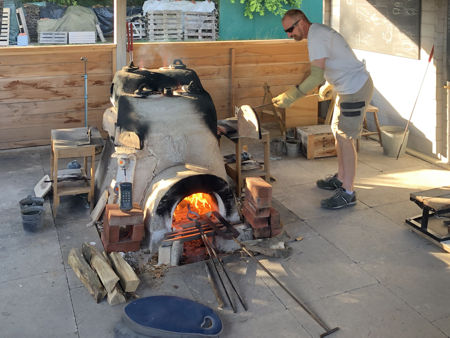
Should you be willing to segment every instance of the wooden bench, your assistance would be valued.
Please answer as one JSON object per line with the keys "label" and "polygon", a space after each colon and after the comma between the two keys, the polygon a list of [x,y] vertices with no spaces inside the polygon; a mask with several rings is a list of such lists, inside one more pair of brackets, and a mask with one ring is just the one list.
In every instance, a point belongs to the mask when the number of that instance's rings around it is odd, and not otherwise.
{"label": "wooden bench", "polygon": [[410,200],[416,203],[422,210],[422,214],[406,219],[406,223],[411,226],[413,230],[431,241],[441,247],[445,250],[450,252],[450,235],[447,228],[447,234],[445,235],[437,233],[435,230],[429,228],[429,221],[432,216],[441,217],[445,214],[450,212],[450,186],[447,186],[423,191],[410,194]]}

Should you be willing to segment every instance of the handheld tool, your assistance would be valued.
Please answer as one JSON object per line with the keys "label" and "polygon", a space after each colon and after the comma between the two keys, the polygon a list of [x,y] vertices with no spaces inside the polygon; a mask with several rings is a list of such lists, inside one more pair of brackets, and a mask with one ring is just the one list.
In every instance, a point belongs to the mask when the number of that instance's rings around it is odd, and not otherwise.
{"label": "handheld tool", "polygon": [[[339,327],[331,328],[328,327],[325,322],[321,320],[319,316],[317,315],[311,310],[299,299],[286,287],[255,257],[240,241],[233,237],[233,239],[249,257],[253,260],[274,280],[283,290],[315,320],[325,331],[320,337],[325,337],[339,330]],[[232,225],[216,211],[213,212],[214,217],[225,226],[230,229],[232,228]]]}
{"label": "handheld tool", "polygon": [[434,46],[433,44],[431,51],[426,68],[420,85],[419,90],[414,103],[410,116],[408,120],[404,131],[403,136],[396,159],[398,160],[399,156],[400,156],[401,150],[405,141],[406,136],[412,117],[414,111],[424,82],[427,72],[428,68],[433,56],[434,52]]}
{"label": "handheld tool", "polygon": [[133,61],[133,27],[132,22],[126,22],[127,40],[127,51],[129,55],[130,58],[130,62],[129,67],[135,67]]}

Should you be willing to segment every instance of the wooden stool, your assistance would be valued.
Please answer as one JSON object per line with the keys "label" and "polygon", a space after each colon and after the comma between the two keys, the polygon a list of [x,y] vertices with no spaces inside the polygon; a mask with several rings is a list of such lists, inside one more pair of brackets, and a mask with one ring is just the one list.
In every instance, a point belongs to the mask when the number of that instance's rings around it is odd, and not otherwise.
{"label": "wooden stool", "polygon": [[378,112],[378,108],[374,106],[370,105],[369,106],[366,111],[366,115],[370,112],[371,113],[373,113],[374,120],[377,131],[369,131],[367,128],[367,123],[366,116],[364,118],[363,124],[363,128],[361,133],[360,138],[358,138],[356,142],[356,147],[357,151],[359,151],[360,139],[363,136],[367,138],[372,135],[378,135],[380,145],[382,146],[381,131],[377,114]]}
{"label": "wooden stool", "polygon": [[[57,209],[60,203],[60,196],[67,195],[74,195],[87,193],[90,203],[91,211],[93,206],[94,189],[95,183],[95,144],[89,141],[83,141],[87,128],[72,128],[70,129],[55,129],[51,130],[51,177],[53,184],[53,214],[56,218]],[[65,158],[78,158],[82,156],[84,160],[81,171],[85,179],[83,180],[58,182],[58,160]],[[87,176],[87,170],[88,158],[90,158],[90,177]]]}
{"label": "wooden stool", "polygon": [[270,134],[266,129],[261,129],[261,139],[258,141],[264,143],[264,166],[263,170],[258,169],[250,170],[243,172],[242,169],[242,161],[241,156],[245,142],[245,138],[234,135],[223,135],[228,138],[235,143],[235,149],[236,163],[227,163],[225,167],[228,175],[233,179],[236,184],[236,189],[237,197],[240,197],[242,190],[243,185],[243,181],[245,177],[254,176],[264,176],[266,181],[270,183]]}

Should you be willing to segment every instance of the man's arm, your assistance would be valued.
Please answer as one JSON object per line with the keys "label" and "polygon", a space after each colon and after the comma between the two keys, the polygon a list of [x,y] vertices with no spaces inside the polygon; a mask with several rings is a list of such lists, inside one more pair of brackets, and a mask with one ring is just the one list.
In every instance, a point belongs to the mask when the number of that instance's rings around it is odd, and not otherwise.
{"label": "man's arm", "polygon": [[285,92],[272,99],[273,104],[277,107],[282,108],[286,108],[290,106],[293,102],[302,97],[308,92],[323,82],[324,78],[325,58],[314,60],[311,63],[311,72],[309,76],[300,84],[296,86],[290,88]]}

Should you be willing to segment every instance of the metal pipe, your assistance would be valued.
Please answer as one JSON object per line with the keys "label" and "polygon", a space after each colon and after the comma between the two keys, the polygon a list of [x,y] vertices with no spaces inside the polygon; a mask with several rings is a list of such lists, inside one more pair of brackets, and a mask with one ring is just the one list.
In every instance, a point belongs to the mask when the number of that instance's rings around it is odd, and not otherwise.
{"label": "metal pipe", "polygon": [[218,289],[217,284],[212,274],[211,268],[207,261],[206,263],[205,261],[205,267],[208,279],[213,290],[213,292],[215,296],[218,303],[218,308],[223,308],[224,304],[223,300],[220,294]]}
{"label": "metal pipe", "polygon": [[85,112],[85,126],[87,129],[88,125],[88,103],[87,84],[88,86],[87,79],[88,79],[87,74],[87,63],[88,59],[86,56],[82,56],[80,60],[84,62],[84,76],[83,74],[84,80],[84,94]]}

